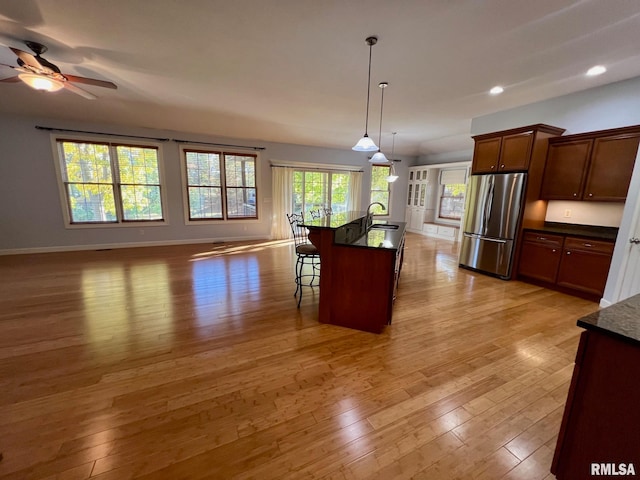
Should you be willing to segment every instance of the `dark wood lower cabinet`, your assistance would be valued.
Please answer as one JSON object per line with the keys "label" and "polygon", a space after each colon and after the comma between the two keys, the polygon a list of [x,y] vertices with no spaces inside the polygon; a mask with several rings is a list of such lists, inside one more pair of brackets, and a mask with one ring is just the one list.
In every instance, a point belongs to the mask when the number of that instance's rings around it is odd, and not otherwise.
{"label": "dark wood lower cabinet", "polygon": [[[617,478],[621,471],[629,469],[629,463],[635,471],[633,478],[640,474],[640,370],[640,345],[615,335],[592,330],[582,332],[571,383],[551,470],[558,480],[576,480],[592,478]],[[602,475],[603,470],[610,475]]]}
{"label": "dark wood lower cabinet", "polygon": [[602,297],[608,276],[614,245],[612,241],[594,240],[588,238],[557,235],[550,235],[538,232],[525,232],[521,248],[518,270],[518,278],[539,283],[546,287],[559,289],[568,293],[578,295],[596,301]]}
{"label": "dark wood lower cabinet", "polygon": [[602,295],[606,284],[613,251],[613,244],[606,242],[602,242],[580,239],[566,238],[557,278],[557,285],[569,288],[593,295]]}
{"label": "dark wood lower cabinet", "polygon": [[530,232],[526,232],[523,240],[519,266],[519,275],[551,283],[555,283],[560,261],[564,237],[556,235],[549,235]]}

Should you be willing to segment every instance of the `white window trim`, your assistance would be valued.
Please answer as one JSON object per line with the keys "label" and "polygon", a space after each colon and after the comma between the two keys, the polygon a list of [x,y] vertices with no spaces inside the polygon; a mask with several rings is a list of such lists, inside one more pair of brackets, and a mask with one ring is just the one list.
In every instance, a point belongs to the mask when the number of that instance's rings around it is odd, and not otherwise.
{"label": "white window trim", "polygon": [[[261,176],[261,158],[260,151],[238,147],[228,148],[198,144],[193,144],[185,143],[180,145],[179,152],[179,158],[181,177],[181,185],[183,204],[184,225],[224,225],[233,224],[235,225],[263,223],[264,207],[262,200],[263,197]],[[246,153],[256,157],[256,205],[258,214],[258,218],[218,219],[208,219],[190,220],[188,192],[188,184],[186,170],[186,159],[185,150],[194,150],[215,153]],[[223,195],[226,193],[223,188]]]}
{"label": "white window trim", "polygon": [[[64,225],[66,229],[126,228],[157,227],[169,225],[169,211],[167,200],[167,185],[165,179],[163,152],[163,146],[161,142],[150,140],[139,140],[126,137],[110,137],[106,140],[103,136],[87,134],[68,134],[51,134],[50,137],[57,180]],[[69,209],[67,196],[62,173],[62,160],[57,141],[66,139],[90,143],[91,142],[153,147],[157,148],[160,191],[160,195],[164,220],[150,221],[134,221],[106,223],[72,223]]]}
{"label": "white window trim", "polygon": [[[388,182],[388,188],[389,196],[387,208],[384,214],[378,215],[374,215],[375,218],[381,220],[388,220],[391,216],[393,205],[393,187],[395,182]],[[368,205],[372,202],[371,196],[372,192],[373,177],[372,170],[371,171],[369,189],[369,194],[368,196],[369,200]],[[389,167],[390,169],[390,165],[380,164],[373,164],[372,166]]]}

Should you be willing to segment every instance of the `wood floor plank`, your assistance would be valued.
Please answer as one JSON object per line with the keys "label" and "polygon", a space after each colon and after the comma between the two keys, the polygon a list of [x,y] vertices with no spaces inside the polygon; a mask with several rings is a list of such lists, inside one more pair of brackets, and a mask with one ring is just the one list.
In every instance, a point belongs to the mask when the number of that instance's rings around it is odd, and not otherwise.
{"label": "wood floor plank", "polygon": [[598,309],[597,304],[517,281],[506,282],[457,267],[457,243],[408,234],[404,262],[392,323],[379,335],[318,323],[318,290],[305,289],[300,308],[296,308],[293,245],[286,241],[237,242],[11,256],[0,256],[0,453],[0,480],[101,479],[323,479],[550,479],[549,468],[570,380],[580,332],[575,319]]}

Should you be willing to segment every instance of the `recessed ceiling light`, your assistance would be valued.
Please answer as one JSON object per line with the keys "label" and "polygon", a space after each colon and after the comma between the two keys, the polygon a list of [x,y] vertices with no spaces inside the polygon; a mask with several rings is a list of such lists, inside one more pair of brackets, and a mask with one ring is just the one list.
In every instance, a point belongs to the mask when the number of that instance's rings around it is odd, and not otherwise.
{"label": "recessed ceiling light", "polygon": [[592,67],[587,71],[586,75],[591,76],[596,76],[602,74],[606,72],[606,68],[601,65],[597,65]]}
{"label": "recessed ceiling light", "polygon": [[503,87],[499,86],[494,86],[494,87],[490,89],[489,93],[492,95],[497,95],[503,93],[504,89]]}

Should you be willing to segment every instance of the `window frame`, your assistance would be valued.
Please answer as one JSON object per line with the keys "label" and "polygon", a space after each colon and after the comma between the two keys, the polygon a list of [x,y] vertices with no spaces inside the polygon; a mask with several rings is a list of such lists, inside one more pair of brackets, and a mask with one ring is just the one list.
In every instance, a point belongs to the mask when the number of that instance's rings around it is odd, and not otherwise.
{"label": "window frame", "polygon": [[[293,168],[293,175],[291,188],[290,211],[297,213],[299,211],[295,207],[295,173],[299,172],[303,175],[302,208],[303,215],[306,214],[304,198],[305,198],[306,188],[306,182],[304,179],[305,173],[316,173],[327,174],[326,182],[327,188],[327,197],[329,207],[333,209],[333,200],[332,196],[333,190],[333,175],[349,175],[351,171],[343,170],[336,170],[328,168],[306,168],[303,166]],[[349,185],[347,185],[347,203],[349,195],[348,189]]]}
{"label": "window frame", "polygon": [[[373,214],[374,217],[382,219],[385,218],[389,218],[391,214],[392,202],[392,186],[393,182],[387,182],[387,191],[388,199],[386,207],[386,211],[382,214]],[[391,165],[387,164],[382,164],[374,163],[371,167],[371,179],[369,187],[369,203],[373,203],[372,195],[374,191],[373,186],[373,169],[377,167],[383,168],[387,168],[387,172],[386,176],[389,176],[391,169]],[[374,190],[377,192],[382,190]]]}
{"label": "window frame", "polygon": [[[467,184],[440,184],[440,191],[438,197],[437,214],[436,218],[438,222],[453,223],[458,224],[462,222],[464,215],[464,202],[466,201],[467,189]],[[449,217],[445,217],[441,216],[442,202],[442,198],[457,198],[455,197],[445,197],[444,192],[447,185],[464,185],[465,189],[464,193],[462,197],[463,205],[463,210],[461,214],[460,218]]]}
{"label": "window frame", "polygon": [[[179,152],[179,157],[181,177],[181,186],[183,202],[183,212],[185,225],[227,224],[250,223],[257,223],[261,222],[260,212],[261,213],[260,203],[261,195],[261,169],[260,152],[252,149],[233,148],[228,150],[220,147],[186,143],[180,145]],[[192,219],[190,213],[189,190],[190,185],[188,179],[186,155],[189,151],[194,152],[211,153],[220,155],[220,159],[222,218],[198,218]],[[225,155],[247,156],[254,157],[254,162],[255,188],[256,194],[255,206],[256,212],[256,217],[228,217],[227,210],[227,193],[226,170]],[[246,187],[229,187],[233,189]]]}
{"label": "window frame", "polygon": [[[158,141],[148,140],[144,141],[120,137],[115,137],[107,139],[101,136],[88,134],[74,134],[51,134],[50,136],[63,220],[66,229],[109,228],[151,227],[169,225],[169,218],[166,180],[164,169],[164,160],[162,144]],[[73,222],[68,194],[67,184],[76,182],[66,182],[63,163],[65,161],[61,143],[65,141],[92,144],[107,145],[109,149],[109,156],[112,178],[112,183],[104,185],[112,185],[114,193],[115,210],[117,219],[113,222]],[[158,168],[158,183],[162,213],[162,219],[141,220],[124,220],[121,189],[120,170],[115,153],[118,146],[124,146],[156,149]],[[145,184],[125,184],[129,185],[147,185]]]}

